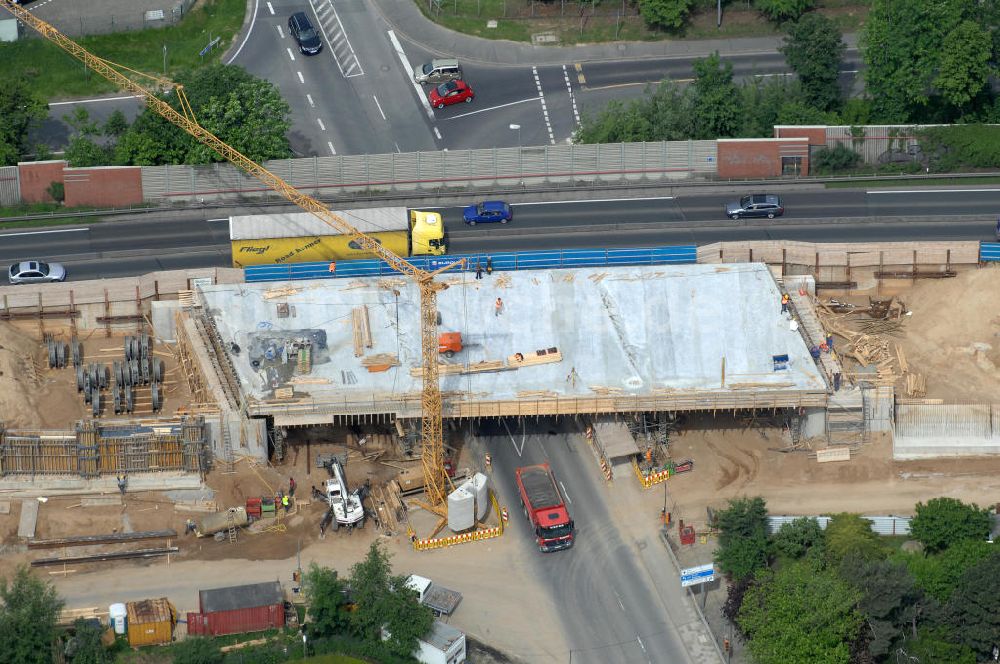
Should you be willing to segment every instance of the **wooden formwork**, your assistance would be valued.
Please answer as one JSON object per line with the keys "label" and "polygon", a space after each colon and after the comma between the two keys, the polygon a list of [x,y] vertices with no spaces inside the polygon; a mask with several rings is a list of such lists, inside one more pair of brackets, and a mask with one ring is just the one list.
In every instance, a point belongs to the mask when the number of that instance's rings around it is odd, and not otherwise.
{"label": "wooden formwork", "polygon": [[201,472],[206,433],[203,418],[186,417],[180,420],[147,420],[114,422],[80,421],[74,431],[48,431],[0,430],[0,476],[30,474],[57,474],[96,477],[107,474],[135,472],[176,471]]}

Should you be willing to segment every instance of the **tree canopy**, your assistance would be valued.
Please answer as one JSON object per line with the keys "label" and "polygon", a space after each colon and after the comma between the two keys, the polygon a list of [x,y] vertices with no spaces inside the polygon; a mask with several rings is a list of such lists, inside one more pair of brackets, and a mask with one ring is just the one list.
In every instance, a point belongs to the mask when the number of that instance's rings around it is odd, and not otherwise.
{"label": "tree canopy", "polygon": [[714,557],[721,570],[737,581],[753,576],[757,571],[766,567],[768,546],[766,505],[762,497],[730,499],[727,509],[716,512],[719,533],[719,544]]}
{"label": "tree canopy", "polygon": [[929,595],[943,603],[947,601],[958,584],[965,570],[975,565],[993,553],[996,546],[985,541],[966,540],[955,543],[940,553],[933,555],[908,555],[904,560],[919,586]]}
{"label": "tree canopy", "polygon": [[339,578],[336,571],[313,563],[305,574],[303,580],[303,590],[309,606],[309,619],[307,633],[312,638],[318,638],[348,631],[350,624],[350,615],[348,611],[349,599],[347,592],[347,584]]}
{"label": "tree canopy", "polygon": [[802,87],[802,101],[814,109],[822,111],[835,110],[840,107],[841,95],[839,80],[841,64],[846,48],[836,24],[830,19],[819,13],[808,13],[791,26],[780,50],[784,55],[789,66],[797,75]]}
{"label": "tree canopy", "polygon": [[28,151],[27,141],[30,130],[40,124],[48,116],[48,106],[42,99],[32,92],[30,85],[22,77],[12,77],[8,75],[0,78],[0,151],[0,166],[14,165],[23,160]]}
{"label": "tree canopy", "polygon": [[3,578],[0,582],[0,644],[0,664],[49,664],[53,661],[57,632],[56,625],[63,603],[51,584],[32,575],[26,566],[20,566],[11,579]]}
{"label": "tree canopy", "polygon": [[826,552],[828,561],[833,565],[838,565],[850,555],[869,560],[884,558],[885,549],[877,534],[872,531],[871,522],[856,514],[842,513],[833,515],[826,528]]}
{"label": "tree canopy", "polygon": [[791,559],[798,559],[811,552],[822,552],[825,540],[825,534],[816,518],[802,517],[782,525],[772,538],[772,549],[775,554],[781,557]]}
{"label": "tree canopy", "polygon": [[848,664],[850,657],[849,644],[857,635],[862,619],[856,607],[861,594],[830,570],[824,568],[816,561],[805,560],[788,565],[776,571],[764,572],[758,582],[747,590],[738,615],[738,624],[749,639],[748,648],[756,664]]}
{"label": "tree canopy", "polygon": [[943,550],[955,543],[966,540],[986,540],[990,532],[990,517],[988,512],[974,504],[966,505],[957,499],[946,497],[930,499],[927,503],[917,503],[914,517],[911,522],[911,534],[924,545],[926,552],[935,553]]}
{"label": "tree canopy", "polygon": [[995,645],[1000,645],[1000,552],[996,552],[964,572],[955,590],[952,594],[945,608],[944,624],[954,636],[954,641],[969,648],[981,658],[992,657],[992,650]]}

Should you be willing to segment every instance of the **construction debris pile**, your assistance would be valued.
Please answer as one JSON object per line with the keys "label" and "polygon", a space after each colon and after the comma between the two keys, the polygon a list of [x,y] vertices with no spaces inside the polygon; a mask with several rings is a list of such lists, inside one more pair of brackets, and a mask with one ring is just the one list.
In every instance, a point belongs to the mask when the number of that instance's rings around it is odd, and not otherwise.
{"label": "construction debris pile", "polygon": [[864,307],[833,299],[818,303],[818,313],[828,334],[841,338],[847,343],[835,345],[840,358],[852,358],[860,368],[853,372],[846,372],[847,377],[855,382],[863,381],[879,385],[893,385],[902,377],[907,397],[923,397],[926,393],[926,381],[924,377],[910,370],[903,348],[896,340],[904,336],[903,320],[909,313],[904,302],[893,297],[885,298],[869,297],[869,307]]}

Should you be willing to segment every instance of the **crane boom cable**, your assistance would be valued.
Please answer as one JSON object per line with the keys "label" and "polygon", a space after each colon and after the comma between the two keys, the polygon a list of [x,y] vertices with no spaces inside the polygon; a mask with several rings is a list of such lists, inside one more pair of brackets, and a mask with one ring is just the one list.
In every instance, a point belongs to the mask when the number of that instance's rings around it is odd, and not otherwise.
{"label": "crane boom cable", "polygon": [[[0,0],[0,5],[25,24],[106,79],[142,98],[150,109],[175,125],[240,169],[259,180],[297,206],[311,213],[335,230],[351,239],[389,264],[392,269],[416,280],[420,294],[420,321],[422,364],[421,421],[422,461],[426,496],[431,506],[437,507],[445,503],[446,477],[443,460],[442,402],[439,381],[436,295],[447,285],[434,282],[433,277],[450,266],[431,272],[421,269],[392,252],[333,212],[319,200],[298,190],[281,178],[236,150],[199,124],[181,85],[118,65],[93,54],[46,22],[10,0]],[[150,90],[122,73],[119,67],[158,82],[176,93],[180,112]]]}

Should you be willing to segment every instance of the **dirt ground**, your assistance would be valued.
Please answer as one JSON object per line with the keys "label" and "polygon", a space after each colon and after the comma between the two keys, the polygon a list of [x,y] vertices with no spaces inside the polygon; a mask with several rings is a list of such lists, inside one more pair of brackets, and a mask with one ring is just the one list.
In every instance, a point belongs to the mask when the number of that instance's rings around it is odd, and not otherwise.
{"label": "dirt ground", "polygon": [[[77,420],[92,418],[91,406],[84,403],[83,394],[76,390],[76,375],[71,363],[64,369],[49,369],[46,345],[38,339],[40,332],[14,326],[6,322],[0,322],[0,419],[8,429],[71,429]],[[170,414],[190,401],[190,395],[179,369],[172,347],[154,341],[152,349],[154,359],[163,360],[165,370],[165,399],[161,414]],[[103,330],[92,330],[78,337],[83,346],[83,363],[88,364],[94,362],[106,365],[110,373],[113,360],[124,360],[124,335],[105,336]],[[136,416],[151,416],[150,386],[140,386],[136,393]],[[107,405],[102,408],[102,419],[125,419],[126,415],[115,416],[111,403],[111,392],[109,388],[100,394]],[[55,340],[70,344],[70,336],[56,334]]]}
{"label": "dirt ground", "polygon": [[996,369],[1000,362],[1000,270],[986,268],[962,272],[956,278],[919,281],[899,295],[913,314],[905,318],[903,337],[899,340],[911,369],[927,377],[927,398],[942,398],[948,403],[978,403],[995,401],[1000,389],[1000,372]]}

